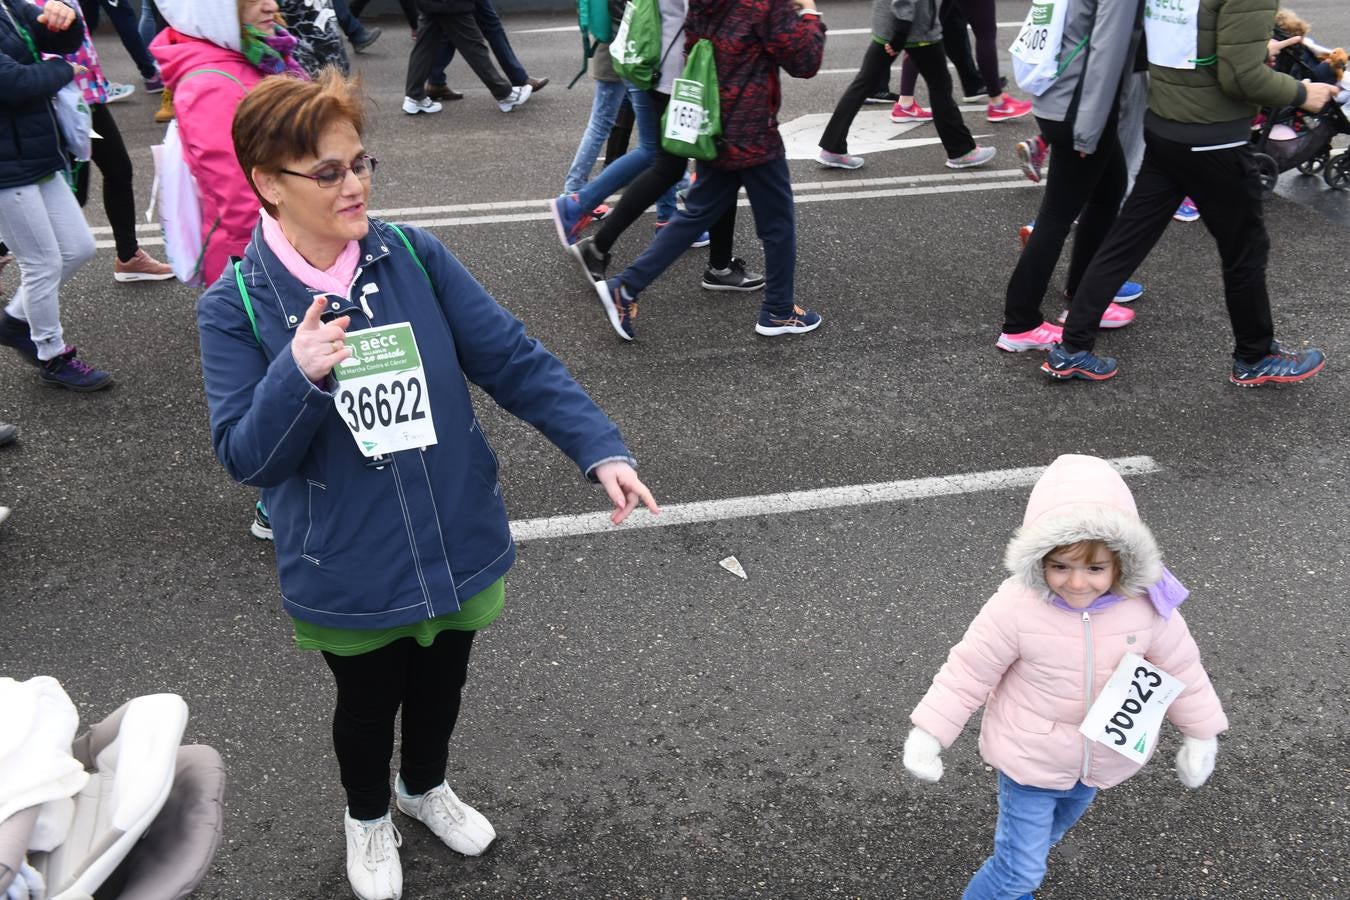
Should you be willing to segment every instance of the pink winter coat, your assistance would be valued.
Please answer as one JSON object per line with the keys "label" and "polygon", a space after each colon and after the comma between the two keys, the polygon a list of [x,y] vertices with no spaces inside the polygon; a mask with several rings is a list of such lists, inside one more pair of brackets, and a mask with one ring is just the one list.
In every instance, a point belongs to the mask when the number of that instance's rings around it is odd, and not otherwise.
{"label": "pink winter coat", "polygon": [[[149,48],[159,63],[164,82],[173,93],[174,108],[187,163],[198,183],[202,215],[202,233],[205,250],[203,274],[207,286],[220,275],[232,255],[241,256],[259,219],[260,204],[237,161],[231,134],[233,116],[243,97],[265,77],[239,52],[166,28],[154,39]],[[202,69],[212,69],[227,73],[239,82],[215,73],[198,74],[184,80],[187,75]]]}
{"label": "pink winter coat", "polygon": [[[1123,479],[1102,460],[1084,456],[1061,456],[1034,487],[1022,528],[1010,543],[1005,562],[1013,573],[979,612],[911,715],[911,722],[949,747],[978,707],[985,706],[979,744],[984,761],[1023,785],[1065,790],[1078,781],[1097,788],[1112,787],[1134,774],[1141,767],[1077,731],[1091,704],[1126,653],[1138,653],[1187,685],[1168,710],[1167,717],[1184,735],[1207,740],[1226,730],[1229,725],[1185,621],[1177,610],[1164,619],[1146,596],[1162,575],[1161,556],[1150,532],[1138,518],[1134,501]],[[1097,612],[1064,610],[1049,601],[1040,561],[1050,550],[1085,539],[1102,539],[1117,553],[1122,565],[1120,584],[1126,599]]]}

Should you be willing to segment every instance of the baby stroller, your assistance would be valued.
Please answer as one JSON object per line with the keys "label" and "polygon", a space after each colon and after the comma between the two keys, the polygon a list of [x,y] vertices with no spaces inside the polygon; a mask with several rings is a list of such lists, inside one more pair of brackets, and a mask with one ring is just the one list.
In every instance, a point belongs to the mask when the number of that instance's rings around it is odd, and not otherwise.
{"label": "baby stroller", "polygon": [[[1339,103],[1333,99],[1319,114],[1308,113],[1293,107],[1261,109],[1260,127],[1253,130],[1251,143],[1256,153],[1262,185],[1268,198],[1273,193],[1280,173],[1294,169],[1306,175],[1321,174],[1328,187],[1338,190],[1350,190],[1350,153],[1341,153],[1333,159],[1330,146],[1337,135],[1350,133],[1350,121]],[[1274,68],[1298,79],[1313,78],[1314,72],[1307,59],[1306,50],[1296,45],[1282,49]],[[1285,135],[1287,139],[1272,139],[1272,132],[1278,137]]]}
{"label": "baby stroller", "polygon": [[0,895],[45,900],[177,900],[188,895],[204,878],[222,837],[224,773],[221,758],[210,746],[179,746],[187,720],[187,704],[176,694],[156,694],[133,699],[71,742],[79,715],[55,679],[40,677],[22,683],[0,678],[0,713],[6,717],[7,738],[0,738]]}

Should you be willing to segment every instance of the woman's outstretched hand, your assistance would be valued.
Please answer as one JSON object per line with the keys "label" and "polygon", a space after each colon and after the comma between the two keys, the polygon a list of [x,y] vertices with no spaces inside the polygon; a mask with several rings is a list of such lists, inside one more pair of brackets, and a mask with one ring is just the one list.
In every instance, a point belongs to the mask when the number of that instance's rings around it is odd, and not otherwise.
{"label": "woman's outstretched hand", "polygon": [[660,515],[660,509],[649,490],[638,477],[636,472],[628,462],[612,461],[601,464],[593,473],[615,506],[615,510],[611,517],[611,522],[615,525],[621,524],[640,502],[650,510],[653,515]]}

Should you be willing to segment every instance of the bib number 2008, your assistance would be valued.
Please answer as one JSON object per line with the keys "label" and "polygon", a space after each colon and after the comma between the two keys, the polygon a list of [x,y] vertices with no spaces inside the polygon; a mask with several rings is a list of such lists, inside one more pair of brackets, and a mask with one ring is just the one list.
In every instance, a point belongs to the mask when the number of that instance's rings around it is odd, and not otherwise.
{"label": "bib number 2008", "polygon": [[414,376],[403,380],[378,383],[373,387],[363,386],[354,391],[351,387],[342,387],[336,395],[352,431],[373,429],[376,425],[387,427],[426,418],[424,399],[424,387],[420,379]]}
{"label": "bib number 2008", "polygon": [[[1138,666],[1134,671],[1129,687],[1135,695],[1126,697],[1122,702],[1119,709],[1112,715],[1104,729],[1105,733],[1111,736],[1115,745],[1124,745],[1127,740],[1126,730],[1135,728],[1135,716],[1142,713],[1144,706],[1153,696],[1154,690],[1160,686],[1162,679],[1157,673],[1143,666]],[[1144,687],[1140,679],[1148,683],[1148,688]]]}

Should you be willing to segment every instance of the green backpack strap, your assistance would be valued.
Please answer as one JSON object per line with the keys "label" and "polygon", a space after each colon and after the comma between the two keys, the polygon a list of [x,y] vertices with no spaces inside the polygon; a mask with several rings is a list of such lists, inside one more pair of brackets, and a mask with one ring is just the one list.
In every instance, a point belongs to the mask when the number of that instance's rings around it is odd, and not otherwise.
{"label": "green backpack strap", "polygon": [[253,307],[242,276],[241,261],[236,260],[233,265],[236,284],[242,298],[244,308],[248,316],[253,333],[258,344],[262,348],[262,344]]}
{"label": "green backpack strap", "polygon": [[412,256],[418,267],[422,272],[428,283],[435,292],[435,285],[430,278],[429,274],[416,251],[402,229],[398,226],[392,223],[386,223],[396,233]]}

